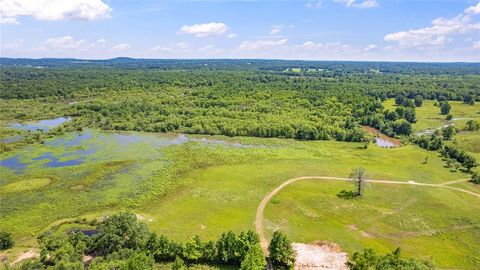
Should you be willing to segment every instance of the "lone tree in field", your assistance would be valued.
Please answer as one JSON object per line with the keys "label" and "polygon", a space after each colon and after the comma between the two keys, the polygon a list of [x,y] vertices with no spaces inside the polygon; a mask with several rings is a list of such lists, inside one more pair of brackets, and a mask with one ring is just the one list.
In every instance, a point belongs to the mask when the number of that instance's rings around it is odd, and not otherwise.
{"label": "lone tree in field", "polygon": [[353,181],[356,189],[356,196],[361,196],[363,195],[363,191],[365,184],[366,172],[364,168],[359,167],[352,170],[350,177]]}
{"label": "lone tree in field", "polygon": [[451,109],[451,108],[450,104],[446,101],[444,101],[440,103],[440,108],[441,114],[446,115],[448,115]]}

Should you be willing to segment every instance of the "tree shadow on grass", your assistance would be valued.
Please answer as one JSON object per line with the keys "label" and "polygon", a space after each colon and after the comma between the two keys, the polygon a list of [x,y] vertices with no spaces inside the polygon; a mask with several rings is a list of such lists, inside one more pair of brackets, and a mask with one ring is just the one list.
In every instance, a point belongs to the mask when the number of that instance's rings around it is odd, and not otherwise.
{"label": "tree shadow on grass", "polygon": [[338,198],[350,200],[351,199],[356,199],[358,197],[356,193],[353,191],[341,190],[343,191],[341,191],[336,195]]}

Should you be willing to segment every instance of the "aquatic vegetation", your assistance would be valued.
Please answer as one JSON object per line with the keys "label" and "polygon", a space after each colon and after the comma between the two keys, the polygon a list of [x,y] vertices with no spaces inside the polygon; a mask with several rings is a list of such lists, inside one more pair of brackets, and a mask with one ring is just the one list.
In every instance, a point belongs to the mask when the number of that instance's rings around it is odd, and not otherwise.
{"label": "aquatic vegetation", "polygon": [[[17,192],[30,191],[38,189],[46,186],[50,184],[51,183],[51,179],[47,178],[33,178],[31,179],[27,179],[11,183],[0,187],[0,194],[3,193],[12,193]],[[17,196],[19,196],[18,193]]]}

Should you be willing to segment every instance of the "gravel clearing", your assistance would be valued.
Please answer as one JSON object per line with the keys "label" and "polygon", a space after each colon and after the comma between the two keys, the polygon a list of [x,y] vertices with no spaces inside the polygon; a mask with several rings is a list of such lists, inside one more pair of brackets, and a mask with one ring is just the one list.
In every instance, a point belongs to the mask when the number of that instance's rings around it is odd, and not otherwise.
{"label": "gravel clearing", "polygon": [[347,270],[346,264],[348,256],[346,252],[342,252],[339,246],[336,244],[328,242],[317,242],[313,244],[293,243],[292,245],[297,254],[297,257],[295,265],[295,270],[321,270],[328,269]]}

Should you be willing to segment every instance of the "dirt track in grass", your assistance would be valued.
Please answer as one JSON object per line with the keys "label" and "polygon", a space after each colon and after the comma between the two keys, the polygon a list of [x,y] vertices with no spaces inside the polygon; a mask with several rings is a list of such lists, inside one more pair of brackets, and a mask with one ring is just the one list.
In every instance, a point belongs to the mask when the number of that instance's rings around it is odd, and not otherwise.
{"label": "dirt track in grass", "polygon": [[[255,220],[255,227],[260,239],[263,250],[268,254],[268,242],[264,233],[264,226],[263,222],[264,218],[264,210],[268,202],[281,190],[287,186],[295,182],[302,180],[320,180],[327,181],[331,180],[336,181],[353,181],[349,178],[338,177],[320,176],[302,176],[304,177],[299,177],[288,179],[265,196],[260,203],[257,209]],[[448,189],[469,194],[476,197],[480,198],[480,194],[467,190],[450,186],[448,185],[451,184],[468,181],[470,179],[462,179],[451,181],[446,182],[438,184],[420,183],[413,181],[404,181],[382,180],[369,179],[365,181],[371,183],[402,185],[423,186]]]}

